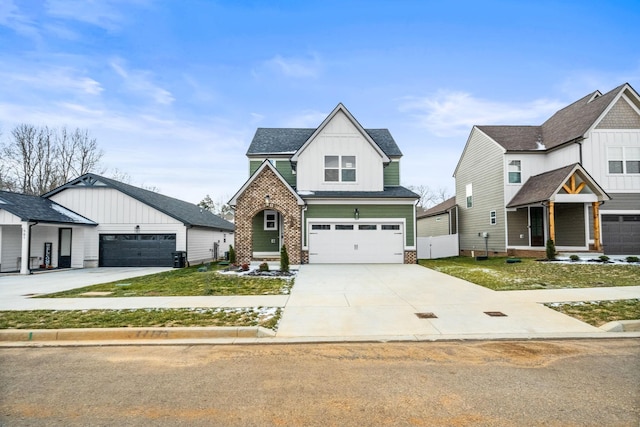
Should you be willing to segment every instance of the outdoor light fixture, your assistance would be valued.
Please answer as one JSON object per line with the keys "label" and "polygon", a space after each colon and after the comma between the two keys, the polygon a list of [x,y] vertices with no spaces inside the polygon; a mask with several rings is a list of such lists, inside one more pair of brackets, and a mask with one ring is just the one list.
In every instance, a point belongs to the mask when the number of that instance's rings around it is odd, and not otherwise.
{"label": "outdoor light fixture", "polygon": [[268,206],[270,205],[270,196],[267,194],[265,197],[265,205]]}
{"label": "outdoor light fixture", "polygon": [[359,212],[358,208],[355,208],[354,211],[354,219],[357,220],[359,219]]}
{"label": "outdoor light fixture", "polygon": [[140,232],[140,227],[141,226],[137,225],[135,227],[135,232],[138,233]]}

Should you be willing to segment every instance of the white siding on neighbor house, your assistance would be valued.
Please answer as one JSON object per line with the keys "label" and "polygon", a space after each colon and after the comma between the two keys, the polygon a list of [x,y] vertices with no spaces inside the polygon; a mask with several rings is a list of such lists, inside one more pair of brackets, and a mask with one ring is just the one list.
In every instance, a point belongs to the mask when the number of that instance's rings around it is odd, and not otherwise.
{"label": "white siding on neighbor house", "polygon": [[640,193],[640,174],[609,174],[608,167],[607,147],[636,147],[640,148],[640,129],[638,130],[595,130],[591,132],[591,137],[583,143],[583,162],[585,167],[591,175],[603,188],[606,192],[631,193]]}
{"label": "white siding on neighbor house", "polygon": [[446,235],[450,234],[450,217],[449,213],[443,213],[443,214],[427,217],[417,219],[417,237],[425,237]]}
{"label": "white siding on neighbor house", "polygon": [[[89,264],[97,262],[99,256],[99,234],[176,234],[176,251],[186,251],[186,228],[183,223],[115,189],[101,187],[91,188],[84,187],[67,189],[50,197],[54,201],[77,213],[86,217],[98,223],[97,227],[85,230],[84,236],[85,240],[84,261]],[[136,226],[140,227],[137,231]]]}
{"label": "white siding on neighbor house", "polygon": [[188,246],[187,250],[188,256],[188,262],[195,263],[205,262],[213,260],[214,249],[214,243],[218,243],[218,256],[223,257],[225,253],[229,251],[229,245],[233,244],[233,233],[201,228],[188,229]]}
{"label": "white siding on neighbor house", "polygon": [[18,260],[21,256],[21,242],[22,230],[21,225],[10,226],[2,226],[2,233],[0,243],[1,246],[0,251],[0,272],[13,271],[19,270],[20,266]]}
{"label": "white siding on neighbor house", "polygon": [[[504,195],[504,150],[497,144],[474,127],[462,157],[456,170],[455,180],[456,184],[456,199],[458,203],[460,249],[469,250],[485,250],[485,239],[477,235],[482,232],[489,232],[490,236],[488,241],[490,251],[506,251]],[[466,196],[466,189],[468,184],[472,184],[473,192],[473,207],[467,209]],[[495,209],[497,216],[497,225],[490,225],[490,213]]]}
{"label": "white siding on neighbor house", "polygon": [[[384,187],[383,166],[382,157],[343,113],[339,112],[334,117],[310,143],[298,158],[297,171],[297,191],[381,191]],[[324,155],[356,156],[356,182],[345,183],[339,182],[324,183]]]}

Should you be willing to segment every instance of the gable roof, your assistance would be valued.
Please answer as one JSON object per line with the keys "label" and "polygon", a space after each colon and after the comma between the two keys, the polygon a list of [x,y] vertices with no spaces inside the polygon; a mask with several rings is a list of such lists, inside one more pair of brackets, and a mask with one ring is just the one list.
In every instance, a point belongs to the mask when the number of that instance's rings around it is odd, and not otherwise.
{"label": "gable roof", "polygon": [[637,92],[626,82],[605,94],[595,91],[556,112],[540,126],[476,126],[493,139],[505,149],[511,151],[526,151],[549,150],[569,142],[578,140],[584,136],[615,100],[621,96],[623,92],[628,91],[638,97]]}
{"label": "gable roof", "polygon": [[420,213],[416,217],[417,219],[421,218],[434,216],[445,213],[450,210],[456,206],[456,200],[455,196],[454,196]]}
{"label": "gable roof", "polygon": [[604,200],[609,200],[610,198],[606,193],[578,162],[563,167],[530,177],[506,206],[508,208],[512,208],[539,203],[551,200],[555,194],[557,194],[574,172],[579,171],[581,176],[586,180],[591,187],[597,190],[600,195],[599,199]]}
{"label": "gable roof", "polygon": [[259,175],[266,168],[270,169],[282,183],[287,189],[296,199],[298,205],[304,205],[304,201],[293,188],[276,168],[269,160],[264,160],[260,166],[249,178],[230,200],[229,202],[228,202],[230,206],[236,206],[238,197],[242,194]]}
{"label": "gable roof", "polygon": [[48,198],[67,189],[74,188],[98,188],[102,187],[115,189],[181,222],[186,226],[195,226],[232,231],[234,230],[234,225],[207,210],[203,209],[197,205],[127,184],[91,173],[87,173],[43,195],[43,197]]}
{"label": "gable roof", "polygon": [[32,222],[83,225],[98,225],[93,221],[88,219],[68,209],[49,199],[42,197],[4,191],[0,191],[0,208],[18,217],[21,221]]}
{"label": "gable roof", "polygon": [[330,120],[339,111],[343,111],[347,116],[374,146],[388,157],[398,157],[403,155],[388,129],[364,129],[342,104],[339,104],[318,128],[258,128],[255,134],[246,154],[247,156],[256,155],[270,155],[283,154],[294,155],[306,145]]}

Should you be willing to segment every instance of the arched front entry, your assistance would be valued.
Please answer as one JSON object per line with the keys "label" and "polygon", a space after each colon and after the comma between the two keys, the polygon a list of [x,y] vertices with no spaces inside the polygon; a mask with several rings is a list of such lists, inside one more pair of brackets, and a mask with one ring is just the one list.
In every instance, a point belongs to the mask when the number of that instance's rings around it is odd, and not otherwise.
{"label": "arched front entry", "polygon": [[[282,244],[286,245],[289,258],[291,264],[300,264],[302,244],[301,235],[301,218],[303,206],[299,197],[295,193],[270,166],[265,163],[265,167],[257,171],[240,193],[235,198],[235,219],[236,229],[235,238],[237,261],[241,263],[248,263],[254,260],[279,258],[279,252]],[[271,243],[274,238],[275,242]]]}

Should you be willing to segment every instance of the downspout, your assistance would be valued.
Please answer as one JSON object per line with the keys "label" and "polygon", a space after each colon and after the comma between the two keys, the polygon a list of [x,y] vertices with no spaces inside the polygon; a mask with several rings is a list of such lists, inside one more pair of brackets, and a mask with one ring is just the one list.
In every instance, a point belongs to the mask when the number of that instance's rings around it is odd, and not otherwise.
{"label": "downspout", "polygon": [[32,233],[31,228],[39,223],[36,220],[33,224],[29,224],[29,236],[28,241],[27,258],[28,270],[30,275],[32,274],[31,265],[31,247]]}
{"label": "downspout", "polygon": [[185,266],[189,267],[188,252],[188,238],[190,229],[194,226],[190,225],[186,225],[185,242]]}

